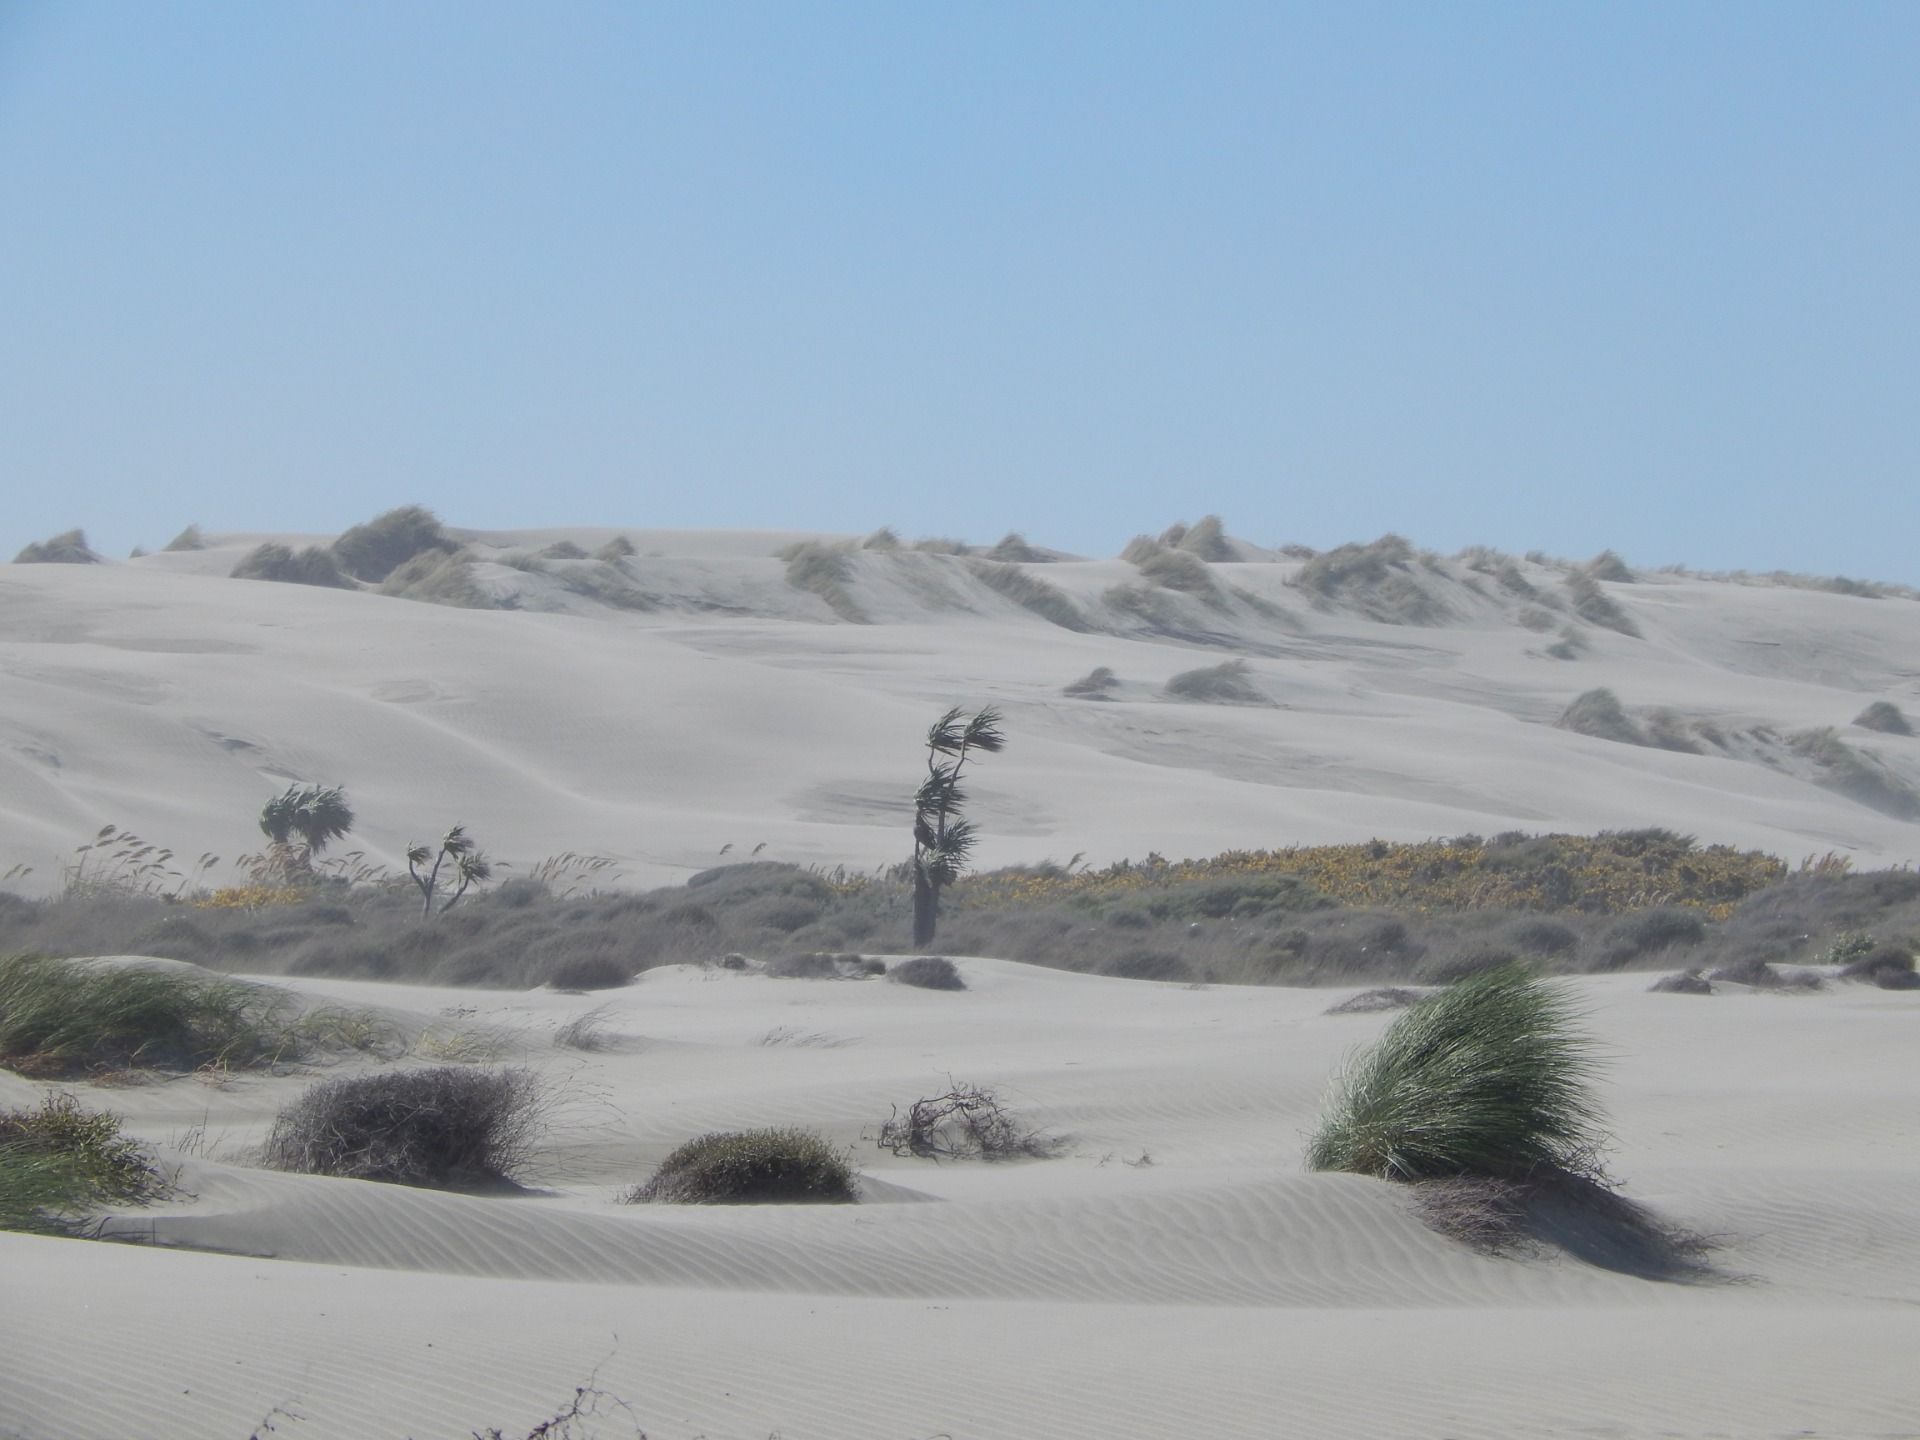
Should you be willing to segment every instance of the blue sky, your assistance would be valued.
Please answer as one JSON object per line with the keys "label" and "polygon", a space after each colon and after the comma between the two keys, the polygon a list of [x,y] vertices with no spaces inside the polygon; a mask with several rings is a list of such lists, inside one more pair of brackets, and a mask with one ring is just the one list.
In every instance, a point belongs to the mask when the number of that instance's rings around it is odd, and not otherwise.
{"label": "blue sky", "polygon": [[885,4],[93,3],[0,2],[0,552],[78,524],[109,554],[163,543],[189,520],[212,530],[332,530],[409,500],[464,526],[776,527],[1000,537],[1110,555],[1132,534],[1215,511],[1248,540],[1328,545],[1396,530],[1437,549],[1475,542],[1718,568],[1788,568],[1920,583],[1920,84],[1920,4]]}

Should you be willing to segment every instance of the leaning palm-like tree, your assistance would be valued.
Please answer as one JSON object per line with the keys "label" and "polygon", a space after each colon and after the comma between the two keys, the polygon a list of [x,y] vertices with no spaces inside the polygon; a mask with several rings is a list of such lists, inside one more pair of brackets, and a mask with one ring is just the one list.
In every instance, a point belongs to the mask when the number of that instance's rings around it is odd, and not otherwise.
{"label": "leaning palm-like tree", "polygon": [[[437,847],[421,844],[410,845],[406,854],[410,876],[423,895],[422,919],[449,911],[472,885],[487,882],[492,876],[492,864],[480,853],[462,825],[455,824],[443,835]],[[458,880],[457,889],[435,909],[435,898],[444,880]],[[443,878],[442,870],[450,864],[453,869]]]}
{"label": "leaning palm-like tree", "polygon": [[967,798],[960,784],[963,768],[974,752],[997,753],[1006,745],[998,711],[989,706],[968,717],[961,707],[954,707],[941,716],[927,733],[927,775],[915,795],[914,849],[910,867],[914,887],[912,945],[922,950],[934,940],[940,893],[963,873],[976,840],[974,827],[960,814]]}
{"label": "leaning palm-like tree", "polygon": [[287,846],[297,834],[309,856],[318,855],[333,840],[343,837],[350,831],[355,819],[341,786],[290,785],[286,791],[264,804],[259,819],[260,828],[276,846]]}

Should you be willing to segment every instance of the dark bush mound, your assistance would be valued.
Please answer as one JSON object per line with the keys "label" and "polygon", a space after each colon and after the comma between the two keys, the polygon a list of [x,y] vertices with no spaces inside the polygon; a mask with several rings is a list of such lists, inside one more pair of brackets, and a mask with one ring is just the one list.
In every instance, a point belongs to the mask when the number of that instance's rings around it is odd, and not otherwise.
{"label": "dark bush mound", "polygon": [[967,989],[965,982],[952,960],[937,956],[920,956],[901,962],[887,971],[887,978],[892,982],[921,988],[954,991]]}
{"label": "dark bush mound", "polygon": [[316,547],[307,547],[297,553],[284,545],[268,542],[260,545],[243,557],[231,573],[232,578],[244,578],[336,588],[353,588],[353,582],[342,573],[331,553]]}
{"label": "dark bush mound", "polygon": [[266,1144],[266,1163],[282,1170],[436,1188],[496,1185],[510,1181],[524,1169],[543,1122],[543,1106],[538,1078],[527,1069],[486,1070],[444,1066],[324,1081],[313,1086],[278,1115]]}
{"label": "dark bush mound", "polygon": [[1423,998],[1419,991],[1398,987],[1383,987],[1363,991],[1328,1008],[1325,1013],[1329,1015],[1376,1013],[1408,1007]]}
{"label": "dark bush mound", "polygon": [[810,952],[786,956],[767,962],[764,973],[777,978],[818,979],[862,979],[885,972],[885,963],[849,953]]}
{"label": "dark bush mound", "polygon": [[793,1128],[703,1134],[677,1148],[661,1164],[650,1179],[621,1198],[630,1203],[731,1204],[780,1203],[855,1203],[858,1187],[847,1157],[815,1133]]}
{"label": "dark bush mound", "polygon": [[1618,916],[1608,927],[1600,941],[1598,959],[1600,969],[1620,969],[1650,954],[1697,945],[1706,938],[1706,922],[1698,911],[1676,907],[1660,907]]}
{"label": "dark bush mound", "polygon": [[1910,736],[1914,733],[1911,724],[1899,707],[1891,702],[1882,700],[1871,703],[1855,717],[1852,723],[1856,726],[1887,734]]}
{"label": "dark bush mound", "polygon": [[1896,945],[1881,945],[1861,957],[1846,964],[1840,971],[1841,978],[1866,981],[1884,989],[1903,989],[1920,988],[1920,975],[1915,974],[1915,960],[1911,951]]}
{"label": "dark bush mound", "polygon": [[451,552],[457,548],[443,532],[435,515],[419,505],[408,505],[388,511],[366,523],[350,528],[335,541],[333,550],[341,568],[357,579],[379,584],[405,562],[427,551]]}
{"label": "dark bush mound", "polygon": [[1649,988],[1650,992],[1659,993],[1697,994],[1712,995],[1712,984],[1697,970],[1688,970],[1664,976],[1654,982]]}
{"label": "dark bush mound", "polygon": [[[1249,678],[1250,670],[1245,661],[1237,659],[1178,673],[1167,680],[1164,689],[1167,694],[1177,698],[1205,703],[1260,705],[1269,703],[1266,697]],[[1204,570],[1203,562],[1193,561],[1198,565]]]}
{"label": "dark bush mound", "polygon": [[546,983],[557,989],[586,991],[619,988],[631,983],[636,967],[609,955],[597,954],[564,959],[553,965],[548,973]]}
{"label": "dark bush mound", "polygon": [[1784,972],[1757,957],[1714,968],[1705,978],[1714,983],[1736,983],[1761,989],[1780,990],[1813,990],[1823,988],[1819,977],[1801,972]]}
{"label": "dark bush mound", "polygon": [[1148,949],[1132,949],[1101,960],[1095,973],[1107,976],[1133,980],[1170,981],[1189,982],[1195,977],[1186,959],[1173,953]]}
{"label": "dark bush mound", "polygon": [[1512,951],[1498,946],[1472,946],[1452,954],[1432,958],[1420,967],[1419,978],[1424,983],[1435,985],[1451,985],[1483,973],[1519,963],[1519,957]]}

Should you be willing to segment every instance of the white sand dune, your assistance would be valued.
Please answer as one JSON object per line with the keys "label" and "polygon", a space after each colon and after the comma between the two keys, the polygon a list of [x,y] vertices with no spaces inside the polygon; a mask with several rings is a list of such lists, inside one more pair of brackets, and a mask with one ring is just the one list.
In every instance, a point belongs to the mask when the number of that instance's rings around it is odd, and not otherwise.
{"label": "white sand dune", "polygon": [[[1440,626],[1384,625],[1295,587],[1299,562],[1213,564],[1215,604],[1160,589],[1151,623],[1105,598],[1141,575],[1118,559],[1020,566],[1078,604],[1089,632],[1055,626],[988,589],[957,556],[855,553],[847,590],[873,624],[842,623],[820,597],[790,587],[772,550],[792,536],[633,533],[641,552],[620,573],[656,609],[622,611],[567,590],[563,577],[481,562],[487,585],[523,609],[458,610],[375,595],[223,578],[257,536],[122,565],[5,567],[0,586],[0,869],[33,866],[23,885],[51,888],[74,847],[111,822],[186,857],[234,854],[257,843],[251,817],[289,781],[345,784],[361,815],[353,841],[390,866],[413,841],[462,820],[495,857],[524,865],[567,850],[613,857],[630,884],[663,882],[709,866],[723,848],[827,866],[893,863],[925,724],[949,703],[1001,705],[1014,743],[976,776],[982,863],[1191,855],[1302,842],[1661,825],[1790,857],[1839,850],[1867,866],[1920,859],[1920,823],[1828,787],[1785,737],[1831,725],[1892,796],[1920,790],[1920,741],[1849,726],[1864,705],[1881,698],[1920,711],[1920,603],[1659,575],[1604,587],[1645,638],[1550,615],[1582,636],[1581,659],[1559,661],[1480,577],[1452,562],[1417,576],[1452,608]],[[1635,716],[1664,709],[1720,738],[1691,754],[1576,735],[1552,724],[1574,695],[1610,687]],[[1269,707],[1184,704],[1160,693],[1168,677],[1242,653]],[[1063,698],[1060,687],[1100,665],[1121,681],[1106,703]],[[562,532],[473,537],[476,554],[507,555]],[[1559,572],[1523,566],[1552,600]],[[590,547],[613,532],[569,532]]]}
{"label": "white sand dune", "polygon": [[[1329,1073],[1391,1017],[1323,1013],[1344,992],[1164,986],[971,959],[962,994],[668,967],[594,998],[299,980],[301,996],[387,1009],[424,1059],[454,1039],[541,1070],[556,1100],[527,1195],[456,1195],[268,1172],[251,1164],[278,1108],[328,1071],[82,1090],[178,1167],[180,1197],[112,1220],[122,1246],[0,1234],[0,1437],[11,1440],[524,1435],[590,1379],[633,1405],[589,1433],[669,1440],[995,1440],[1000,1437],[1920,1436],[1920,1250],[1911,1233],[1920,1160],[1919,994],[1838,985],[1816,994],[1649,995],[1631,974],[1574,981],[1607,1052],[1615,1175],[1664,1218],[1720,1238],[1711,1280],[1659,1282],[1569,1251],[1493,1260],[1427,1230],[1388,1183],[1304,1172],[1300,1155]],[[1380,594],[1314,596],[1295,562],[1241,545],[1198,595],[1155,590],[1124,560],[1023,565],[1073,606],[1051,623],[992,588],[1010,581],[959,556],[854,552],[840,605],[789,585],[774,550],[803,536],[629,533],[638,551],[596,599],[575,560],[525,570],[520,554],[565,539],[593,551],[614,531],[473,535],[475,584],[519,608],[472,610],[226,577],[261,535],[119,565],[0,569],[0,868],[13,888],[53,890],[76,845],[112,823],[191,858],[255,848],[259,806],[291,781],[345,784],[360,817],[352,840],[381,864],[459,820],[497,857],[524,865],[566,850],[611,857],[629,884],[661,883],[745,854],[858,870],[899,860],[925,725],[949,704],[1002,706],[1012,740],[973,787],[983,863],[1192,855],[1293,843],[1658,825],[1795,859],[1835,850],[1865,867],[1920,859],[1920,831],[1900,797],[1920,788],[1920,741],[1849,725],[1875,699],[1920,713],[1920,603],[1667,575],[1603,586],[1641,637],[1573,619],[1554,566],[1518,564],[1533,598],[1453,562],[1408,561]],[[813,1127],[856,1155],[864,1203],[830,1208],[624,1206],[615,1199],[684,1139],[715,1128]],[[985,1084],[1064,1149],[1047,1161],[941,1165],[884,1153],[870,1139],[892,1110],[957,1081]],[[1601,686],[1694,753],[1575,735],[1552,723],[1576,695]],[[1267,706],[1218,706],[1168,699],[1167,678],[1241,654]],[[552,1046],[554,1028],[604,999],[615,1046],[589,1055]],[[1860,769],[1848,786],[1789,737],[1834,726]],[[1067,699],[1060,688],[1099,665],[1119,677],[1109,701]],[[29,1103],[46,1088],[0,1072],[0,1106]],[[1412,593],[1442,624],[1382,624]],[[1564,627],[1578,659],[1547,654]]]}
{"label": "white sand dune", "polygon": [[[533,1424],[594,1375],[653,1437],[1215,1436],[1892,1435],[1912,1433],[1911,1351],[1920,1338],[1920,1250],[1910,1238],[1920,1078],[1909,1062],[1920,997],[1843,985],[1818,994],[1649,995],[1639,975],[1574,981],[1613,1060],[1607,1089],[1618,1177],[1666,1218],[1718,1236],[1713,1279],[1677,1285],[1605,1268],[1573,1253],[1487,1259],[1423,1228],[1392,1184],[1303,1171],[1300,1147],[1331,1067],[1391,1017],[1325,1015],[1342,991],[1172,987],[966,959],[966,993],[666,968],[607,998],[301,981],[309,996],[398,1007],[424,1026],[474,1026],[546,1075],[560,1097],[529,1195],[467,1196],[261,1171],[243,1164],[276,1109],[313,1076],[252,1077],[215,1090],[189,1080],[98,1095],[156,1144],[203,1126],[191,1156],[166,1150],[188,1195],[115,1221],[133,1247],[0,1235],[10,1303],[0,1313],[0,1436],[244,1436],[277,1405],[276,1435],[427,1437]],[[855,1207],[633,1207],[614,1199],[677,1142],[707,1128],[808,1124],[852,1149],[869,1191]],[[1058,1158],[989,1166],[896,1158],[867,1140],[894,1105],[944,1089],[949,1076],[997,1085],[1011,1108],[1066,1143]],[[616,1048],[588,1055],[552,1047],[554,1026],[603,999]]]}

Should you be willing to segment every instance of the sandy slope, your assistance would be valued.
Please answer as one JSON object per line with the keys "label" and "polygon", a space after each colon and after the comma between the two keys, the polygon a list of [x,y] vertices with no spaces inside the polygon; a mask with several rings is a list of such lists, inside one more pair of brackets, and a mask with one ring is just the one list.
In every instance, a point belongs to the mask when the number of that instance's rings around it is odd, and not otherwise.
{"label": "sandy slope", "polygon": [[[549,1075],[559,1097],[535,1195],[507,1198],[451,1195],[256,1171],[244,1163],[275,1109],[312,1077],[250,1078],[218,1090],[189,1081],[102,1093],[139,1134],[196,1152],[168,1152],[191,1196],[121,1221],[136,1247],[0,1236],[0,1436],[243,1436],[277,1405],[276,1435],[449,1437],[486,1424],[528,1427],[596,1372],[655,1440],[1054,1436],[1879,1436],[1919,1434],[1910,1358],[1920,1337],[1920,1250],[1911,1237],[1920,1080],[1910,1063],[1920,996],[1843,986],[1815,995],[1652,996],[1638,975],[1575,981],[1613,1061],[1607,1086],[1619,1177],[1666,1216],[1724,1237],[1716,1284],[1664,1285],[1558,1254],[1525,1261],[1480,1258],[1420,1227],[1390,1184],[1302,1172],[1298,1156],[1328,1071],[1387,1018],[1323,1014],[1343,992],[1177,987],[966,960],[970,991],[948,995],[871,982],[792,982],[673,966],[605,998],[301,982],[308,994],[398,1008],[434,1034],[472,1030]],[[859,1207],[625,1208],[612,1198],[682,1139],[711,1127],[805,1123],[852,1147],[868,1183]],[[996,1085],[1021,1115],[1068,1142],[1060,1159],[989,1167],[896,1159],[865,1140],[894,1105],[943,1088],[949,1076]],[[589,1056],[551,1046],[553,1027],[604,998],[617,1048]]]}
{"label": "sandy slope", "polygon": [[[1297,562],[1215,564],[1216,603],[1159,591],[1152,623],[1108,603],[1140,573],[1120,559],[1025,566],[1080,608],[1090,631],[1060,629],[995,593],[953,556],[857,554],[848,590],[872,624],[843,624],[820,597],[792,588],[772,551],[790,535],[632,533],[641,551],[621,573],[658,608],[628,612],[580,597],[558,577],[486,561],[475,572],[521,610],[468,612],[385,597],[223,578],[256,536],[117,566],[6,566],[0,578],[0,868],[34,866],[25,887],[51,888],[72,848],[110,822],[189,857],[249,849],[260,803],[292,780],[345,784],[361,815],[354,839],[384,864],[457,819],[498,858],[525,864],[569,849],[615,857],[631,884],[669,880],[764,843],[767,857],[860,868],[897,861],[925,724],[949,703],[1001,705],[1014,741],[974,785],[985,864],[1087,856],[1091,862],[1317,841],[1661,825],[1791,858],[1838,849],[1869,865],[1920,859],[1920,826],[1820,786],[1777,737],[1828,725],[1897,784],[1920,790],[1920,741],[1848,726],[1871,699],[1920,710],[1920,604],[1662,576],[1606,587],[1644,638],[1585,625],[1582,659],[1557,661],[1480,575],[1415,567],[1451,615],[1440,626],[1383,625],[1293,587]],[[1637,715],[1662,706],[1729,739],[1688,755],[1575,735],[1551,724],[1575,694],[1610,686]],[[1172,674],[1240,654],[1271,707],[1181,704],[1159,690]],[[1105,704],[1063,698],[1062,685],[1102,664],[1123,682]],[[562,532],[473,537],[478,554],[504,557]],[[1527,566],[1543,594],[1560,584],[1558,572]],[[613,532],[569,532],[591,547]]]}

